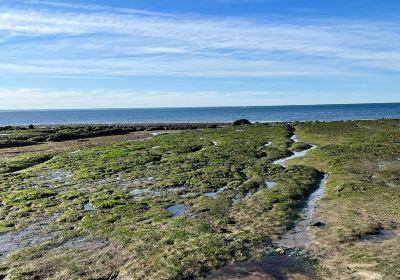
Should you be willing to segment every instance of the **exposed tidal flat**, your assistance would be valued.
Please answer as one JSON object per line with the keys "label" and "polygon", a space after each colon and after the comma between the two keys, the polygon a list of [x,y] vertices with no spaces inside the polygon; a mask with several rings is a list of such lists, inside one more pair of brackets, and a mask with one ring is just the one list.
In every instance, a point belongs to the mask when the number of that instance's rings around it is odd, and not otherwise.
{"label": "exposed tidal flat", "polygon": [[189,279],[198,278],[223,279],[398,279],[400,254],[399,225],[400,217],[400,120],[395,120],[286,123],[257,124],[236,126],[229,125],[161,126],[99,126],[4,128],[0,131],[0,218],[0,278],[13,279]]}

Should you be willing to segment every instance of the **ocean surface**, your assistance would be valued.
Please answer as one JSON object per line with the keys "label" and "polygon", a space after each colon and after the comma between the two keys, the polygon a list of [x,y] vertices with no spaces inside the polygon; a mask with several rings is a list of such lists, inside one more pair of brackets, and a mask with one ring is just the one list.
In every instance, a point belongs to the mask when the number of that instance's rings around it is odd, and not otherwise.
{"label": "ocean surface", "polygon": [[0,126],[12,125],[67,124],[76,124],[99,123],[109,124],[118,123],[167,123],[176,122],[183,123],[206,122],[231,122],[237,119],[246,118],[253,122],[296,121],[308,121],[317,120],[321,121],[375,119],[388,118],[400,118],[400,103],[389,103],[387,104],[362,104],[340,105],[317,105],[295,106],[268,106],[246,107],[220,107],[198,108],[163,108],[141,109],[105,109],[71,110],[28,110],[14,111],[0,110]]}

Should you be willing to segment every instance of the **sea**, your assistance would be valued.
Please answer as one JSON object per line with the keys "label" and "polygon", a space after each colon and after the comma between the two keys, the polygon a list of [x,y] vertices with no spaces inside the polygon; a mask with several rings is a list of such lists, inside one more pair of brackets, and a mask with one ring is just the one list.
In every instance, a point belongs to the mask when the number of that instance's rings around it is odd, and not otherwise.
{"label": "sea", "polygon": [[305,121],[328,121],[351,120],[371,120],[387,118],[395,118],[400,119],[400,103],[382,103],[378,104],[357,104],[335,105],[306,105],[284,106],[261,106],[239,107],[216,107],[182,108],[150,108],[142,109],[138,108],[126,109],[85,109],[63,110],[0,110],[0,126],[16,125],[50,125],[73,124],[117,124],[140,123],[225,123],[244,118],[254,122],[282,122]]}

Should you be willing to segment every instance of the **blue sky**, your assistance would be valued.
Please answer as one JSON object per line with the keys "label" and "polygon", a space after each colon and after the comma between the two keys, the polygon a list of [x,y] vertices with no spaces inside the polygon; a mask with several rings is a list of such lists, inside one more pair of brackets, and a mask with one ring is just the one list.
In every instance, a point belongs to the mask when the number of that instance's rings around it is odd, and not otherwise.
{"label": "blue sky", "polygon": [[145,0],[120,0],[116,1],[96,0],[65,1],[45,0],[9,0],[0,2],[0,109],[89,108],[134,107],[217,106],[395,102],[400,102],[400,10],[400,1],[388,0],[263,0]]}

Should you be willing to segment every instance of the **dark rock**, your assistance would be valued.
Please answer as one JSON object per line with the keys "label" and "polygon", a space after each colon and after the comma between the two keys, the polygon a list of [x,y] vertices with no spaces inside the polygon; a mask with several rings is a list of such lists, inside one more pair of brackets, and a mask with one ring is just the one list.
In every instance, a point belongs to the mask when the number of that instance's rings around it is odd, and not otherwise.
{"label": "dark rock", "polygon": [[249,120],[245,119],[240,119],[233,122],[234,127],[235,126],[244,125],[250,125],[251,123]]}
{"label": "dark rock", "polygon": [[237,223],[234,219],[230,218],[227,218],[225,222],[225,223],[229,225],[233,225]]}
{"label": "dark rock", "polygon": [[326,225],[322,222],[318,221],[314,222],[313,222],[309,225],[315,227],[321,227]]}

